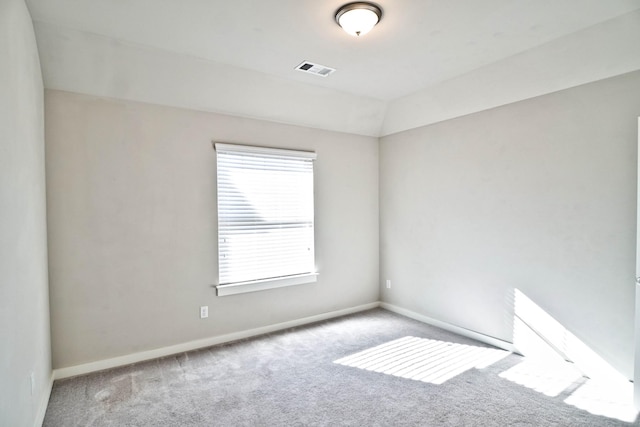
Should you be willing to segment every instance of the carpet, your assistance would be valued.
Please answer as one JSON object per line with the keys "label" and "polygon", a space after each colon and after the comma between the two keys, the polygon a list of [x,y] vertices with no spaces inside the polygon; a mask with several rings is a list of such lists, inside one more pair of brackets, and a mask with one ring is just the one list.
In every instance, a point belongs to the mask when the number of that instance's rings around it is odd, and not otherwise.
{"label": "carpet", "polygon": [[55,382],[43,426],[47,427],[74,426],[432,426],[617,426],[640,425],[635,418],[626,422],[613,417],[593,414],[587,402],[586,409],[568,402],[588,381],[579,375],[553,375],[551,394],[534,384],[551,371],[522,370],[524,358],[381,309],[369,311],[262,336]]}

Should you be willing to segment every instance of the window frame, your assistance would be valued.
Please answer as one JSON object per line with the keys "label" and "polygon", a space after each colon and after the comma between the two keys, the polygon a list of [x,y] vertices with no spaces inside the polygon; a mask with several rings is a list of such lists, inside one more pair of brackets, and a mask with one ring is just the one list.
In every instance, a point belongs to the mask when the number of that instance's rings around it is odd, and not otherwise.
{"label": "window frame", "polygon": [[[214,142],[213,145],[216,152],[216,187],[217,191],[216,202],[218,215],[216,228],[218,239],[218,283],[215,287],[217,296],[224,296],[297,285],[316,282],[318,274],[316,271],[315,260],[315,201],[313,183],[315,176],[314,162],[317,156],[315,152],[237,144]],[[311,161],[311,189],[312,211],[311,238],[313,245],[311,249],[311,257],[312,271],[298,274],[227,283],[221,283],[221,277],[222,255],[220,241],[220,176],[219,169],[220,154],[246,155],[263,159],[272,158],[285,159],[290,158],[299,161]]]}

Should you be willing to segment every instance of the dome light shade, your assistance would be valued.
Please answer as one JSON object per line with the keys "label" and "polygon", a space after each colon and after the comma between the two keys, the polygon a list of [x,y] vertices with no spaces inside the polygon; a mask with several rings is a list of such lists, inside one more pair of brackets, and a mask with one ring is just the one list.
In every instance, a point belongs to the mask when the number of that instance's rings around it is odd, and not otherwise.
{"label": "dome light shade", "polygon": [[381,9],[377,6],[371,3],[363,2],[354,2],[342,6],[336,13],[335,18],[337,23],[349,34],[356,36],[360,36],[365,34],[371,30],[379,21],[382,15]]}

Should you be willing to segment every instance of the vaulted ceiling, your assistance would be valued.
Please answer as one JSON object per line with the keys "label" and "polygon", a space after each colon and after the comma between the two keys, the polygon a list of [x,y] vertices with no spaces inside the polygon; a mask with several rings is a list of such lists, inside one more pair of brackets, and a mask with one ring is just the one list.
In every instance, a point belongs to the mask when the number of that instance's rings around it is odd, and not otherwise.
{"label": "vaulted ceiling", "polygon": [[[380,136],[640,69],[640,2],[636,0],[377,0],[384,12],[381,22],[368,35],[358,38],[345,34],[334,22],[335,11],[347,1],[289,0],[27,0],[34,22],[46,88],[238,115],[358,134]],[[309,75],[293,69],[304,60],[338,69],[328,77]]]}

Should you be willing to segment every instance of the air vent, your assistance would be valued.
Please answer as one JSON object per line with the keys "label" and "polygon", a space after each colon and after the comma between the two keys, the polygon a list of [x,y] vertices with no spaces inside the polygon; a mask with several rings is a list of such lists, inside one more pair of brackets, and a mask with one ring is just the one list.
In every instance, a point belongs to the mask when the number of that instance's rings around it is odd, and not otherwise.
{"label": "air vent", "polygon": [[307,61],[304,61],[296,67],[296,69],[303,72],[321,76],[325,77],[331,74],[336,71],[335,69],[321,65],[312,63]]}

